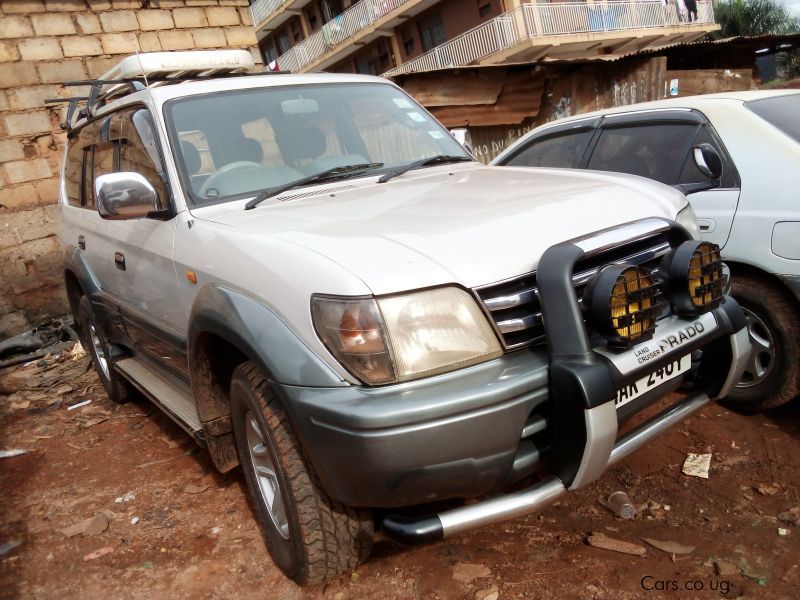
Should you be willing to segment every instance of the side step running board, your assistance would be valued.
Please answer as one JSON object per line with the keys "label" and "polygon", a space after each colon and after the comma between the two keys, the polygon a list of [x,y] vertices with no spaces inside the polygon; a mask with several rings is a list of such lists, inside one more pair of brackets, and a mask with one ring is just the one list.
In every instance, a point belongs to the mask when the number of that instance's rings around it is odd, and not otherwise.
{"label": "side step running board", "polygon": [[[431,542],[473,529],[532,513],[545,507],[566,493],[567,489],[559,478],[551,476],[525,490],[484,500],[426,517],[409,517],[401,515],[387,515],[382,524],[384,533],[393,540],[408,544],[417,544]],[[711,401],[709,396],[701,392],[695,394],[646,421],[618,440],[609,458],[608,465],[611,466],[696,412]]]}
{"label": "side step running board", "polygon": [[155,368],[135,358],[127,358],[114,363],[115,368],[138,389],[165,412],[180,426],[194,437],[196,441],[202,443],[203,437],[202,425],[195,404],[191,389]]}

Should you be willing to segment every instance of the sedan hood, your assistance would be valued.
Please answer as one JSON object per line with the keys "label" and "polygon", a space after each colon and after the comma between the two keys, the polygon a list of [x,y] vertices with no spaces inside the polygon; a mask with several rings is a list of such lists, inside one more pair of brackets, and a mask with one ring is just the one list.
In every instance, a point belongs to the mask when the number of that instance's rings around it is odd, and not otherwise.
{"label": "sedan hood", "polygon": [[674,189],[642,178],[590,171],[486,167],[470,164],[431,168],[409,173],[380,185],[375,178],[342,181],[324,186],[294,190],[245,212],[242,202],[227,203],[192,211],[197,218],[208,219],[252,235],[268,235],[322,254],[360,278],[377,295],[455,282],[470,288],[536,270],[539,257],[552,245],[610,227],[651,216],[673,219],[686,204],[686,198]]}

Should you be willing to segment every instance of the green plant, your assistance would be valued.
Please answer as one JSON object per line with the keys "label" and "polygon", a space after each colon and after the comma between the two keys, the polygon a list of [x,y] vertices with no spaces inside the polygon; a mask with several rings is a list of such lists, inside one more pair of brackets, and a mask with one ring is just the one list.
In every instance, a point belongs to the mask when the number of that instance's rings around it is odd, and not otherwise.
{"label": "green plant", "polygon": [[721,30],[711,35],[716,39],[743,35],[748,36],[768,34],[786,34],[800,31],[800,19],[794,16],[776,0],[714,0],[715,21],[721,25]]}

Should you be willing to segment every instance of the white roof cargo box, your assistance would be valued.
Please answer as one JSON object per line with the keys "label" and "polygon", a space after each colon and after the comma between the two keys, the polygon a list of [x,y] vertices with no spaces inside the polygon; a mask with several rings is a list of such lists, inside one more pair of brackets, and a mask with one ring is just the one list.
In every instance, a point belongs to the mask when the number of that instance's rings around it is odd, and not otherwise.
{"label": "white roof cargo box", "polygon": [[207,51],[158,52],[144,53],[127,57],[103,75],[100,80],[126,80],[146,77],[155,78],[186,77],[192,75],[210,75],[222,73],[243,73],[254,69],[255,65],[251,53],[244,50],[211,50]]}

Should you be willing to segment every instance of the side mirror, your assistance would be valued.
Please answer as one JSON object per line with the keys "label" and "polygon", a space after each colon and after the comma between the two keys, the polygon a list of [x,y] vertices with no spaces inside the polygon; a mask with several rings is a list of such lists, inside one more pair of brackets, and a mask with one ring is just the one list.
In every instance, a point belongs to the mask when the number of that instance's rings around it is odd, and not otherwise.
{"label": "side mirror", "polygon": [[97,209],[102,218],[110,220],[120,220],[144,218],[149,214],[160,209],[157,192],[147,179],[137,172],[117,172],[98,176],[95,180],[94,185]]}
{"label": "side mirror", "polygon": [[451,135],[456,139],[456,141],[464,147],[470,155],[474,154],[471,142],[471,137],[467,128],[455,128],[450,130]]}
{"label": "side mirror", "polygon": [[715,180],[721,178],[723,171],[723,165],[722,160],[716,149],[711,144],[703,143],[693,147],[693,158],[698,169],[704,175]]}

